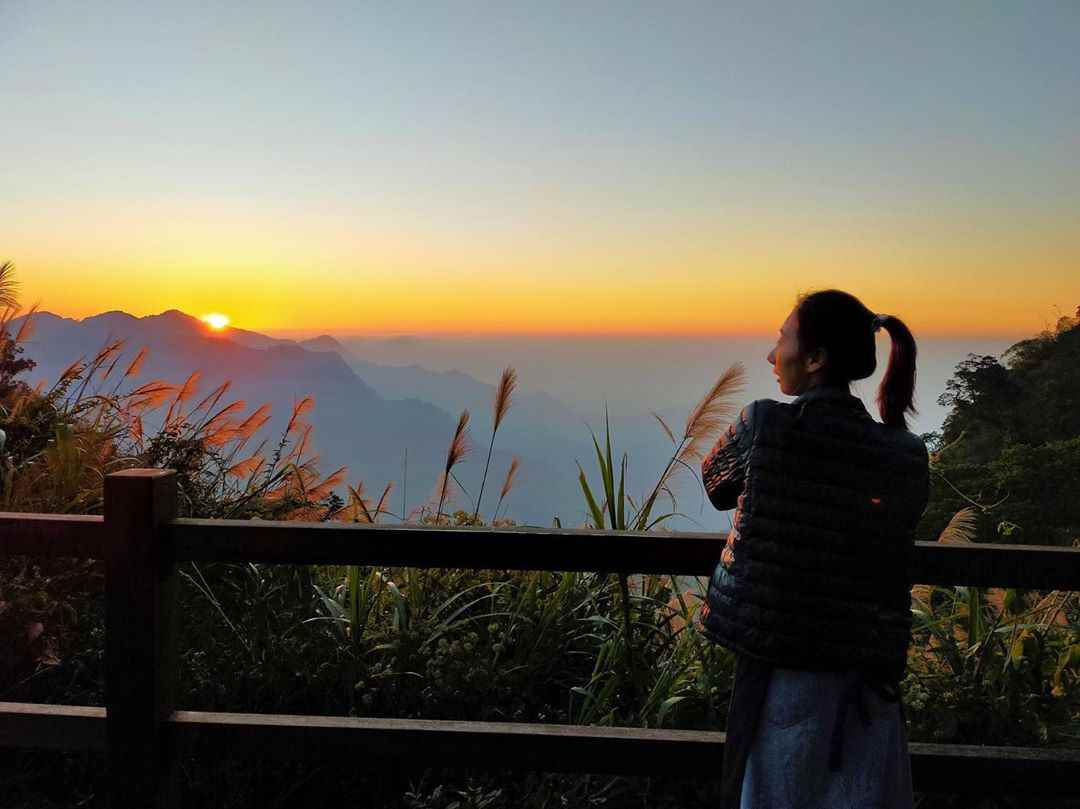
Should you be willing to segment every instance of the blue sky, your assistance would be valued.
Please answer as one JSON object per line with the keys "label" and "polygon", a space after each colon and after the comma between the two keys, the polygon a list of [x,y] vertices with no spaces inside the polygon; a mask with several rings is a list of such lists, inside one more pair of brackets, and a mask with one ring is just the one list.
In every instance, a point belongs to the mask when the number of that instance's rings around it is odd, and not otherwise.
{"label": "blue sky", "polygon": [[[410,296],[409,290],[446,282],[507,292],[480,296],[485,308],[512,313],[488,324],[493,330],[523,319],[518,301],[533,294],[547,305],[581,294],[569,317],[583,320],[618,288],[626,321],[674,330],[707,314],[693,299],[696,288],[735,281],[746,285],[748,314],[739,327],[775,319],[798,288],[836,282],[900,307],[927,328],[941,328],[950,311],[971,300],[965,328],[984,331],[999,317],[1017,334],[1056,305],[1071,309],[1080,299],[1076,213],[1080,208],[1080,5],[1073,3],[831,4],[605,3],[582,4],[410,3],[231,4],[226,12],[210,4],[0,2],[0,97],[3,101],[0,234],[35,294],[73,312],[108,292],[129,309],[215,307],[214,294],[240,308],[259,278],[276,297],[256,300],[245,313],[251,326],[303,327],[277,302],[304,277],[383,295],[390,311],[412,300],[412,329],[452,327],[438,301],[466,310],[468,298]],[[648,314],[657,276],[670,277],[675,301],[668,321]],[[329,307],[333,325],[348,326],[349,310]],[[81,274],[98,280],[76,296],[72,280]]]}

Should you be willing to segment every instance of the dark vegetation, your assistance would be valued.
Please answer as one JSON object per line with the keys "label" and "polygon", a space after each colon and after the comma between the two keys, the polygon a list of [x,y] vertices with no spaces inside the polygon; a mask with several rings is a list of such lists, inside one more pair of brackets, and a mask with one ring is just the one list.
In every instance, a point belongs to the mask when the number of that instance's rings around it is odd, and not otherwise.
{"label": "dark vegetation", "polygon": [[[621,578],[594,574],[188,563],[182,566],[181,707],[187,709],[607,724],[718,729],[725,723],[733,659],[694,630],[700,584],[661,576]],[[257,444],[267,411],[227,400],[227,385],[200,397],[195,376],[180,384],[138,380],[139,355],[116,343],[74,364],[50,390],[30,390],[18,377],[33,364],[8,326],[15,308],[9,268],[3,269],[0,287],[11,306],[0,331],[0,425],[6,433],[0,499],[3,510],[100,513],[102,477],[125,466],[177,468],[183,516],[359,521],[403,520],[469,525],[491,523],[518,470],[508,469],[499,495],[473,501],[456,484],[454,469],[469,453],[468,414],[462,414],[429,506],[407,516],[388,512],[390,484],[369,499],[362,484],[346,486],[346,469],[320,476],[304,417],[312,400],[298,402],[285,433]],[[927,436],[933,451],[934,491],[919,537],[946,542],[1005,541],[1075,544],[1080,534],[1078,506],[1080,330],[1075,319],[1063,319],[1058,328],[1010,348],[1005,364],[975,356],[960,365],[944,397],[953,409],[941,434]],[[913,740],[1044,746],[1079,745],[1080,618],[1074,593],[921,586],[912,591],[916,630],[904,689]],[[184,790],[189,806],[380,805],[432,809],[526,806],[703,806],[715,804],[714,786],[688,773],[649,779],[440,771],[434,762],[405,762],[366,774],[360,750],[356,772],[245,761],[186,761]],[[102,705],[102,569],[94,560],[1,558],[0,574],[0,700]],[[614,452],[610,431],[596,440],[595,472],[578,471],[591,525],[655,531],[676,508],[667,485],[673,475],[686,472],[732,415],[740,375],[737,367],[720,379],[690,416],[680,437],[665,424],[674,452],[653,489],[635,500],[622,487],[628,459]],[[100,806],[102,760],[96,756],[0,750],[0,807]],[[494,403],[496,431],[511,405],[516,378],[508,369]],[[970,805],[937,798],[922,805]]]}
{"label": "dark vegetation", "polygon": [[1075,317],[1061,317],[1055,328],[1011,346],[1003,356],[1004,363],[993,356],[971,356],[959,365],[939,402],[951,409],[941,432],[930,436],[930,447],[935,455],[935,492],[919,539],[929,538],[935,524],[951,511],[968,505],[975,510],[981,539],[1004,538],[1013,542],[1071,545],[1080,537],[1080,387],[1080,308]]}

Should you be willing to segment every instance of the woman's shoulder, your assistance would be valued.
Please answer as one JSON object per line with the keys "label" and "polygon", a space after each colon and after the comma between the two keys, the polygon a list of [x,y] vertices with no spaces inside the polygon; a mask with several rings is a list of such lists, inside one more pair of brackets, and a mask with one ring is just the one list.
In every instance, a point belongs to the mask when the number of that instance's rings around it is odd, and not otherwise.
{"label": "woman's shoulder", "polygon": [[925,441],[922,436],[906,429],[893,429],[897,435],[897,439],[910,455],[927,464],[929,463],[929,453]]}
{"label": "woman's shoulder", "polygon": [[875,419],[872,423],[872,429],[880,444],[888,448],[896,456],[903,457],[902,463],[924,468],[928,466],[929,460],[929,454],[924,439],[919,435],[905,428],[900,428],[886,425]]}
{"label": "woman's shoulder", "polygon": [[[840,423],[850,423],[851,439],[864,443],[883,445],[895,452],[921,464],[927,464],[929,459],[927,447],[923,438],[910,430],[887,426],[870,416],[864,407],[860,407],[865,418],[842,419]],[[752,401],[743,407],[738,420],[744,428],[760,430],[767,422],[772,429],[782,430],[790,429],[797,420],[801,409],[799,401],[783,402],[768,397]],[[810,430],[819,425],[811,418],[806,425]],[[836,421],[829,430],[835,433]]]}
{"label": "woman's shoulder", "polygon": [[740,419],[752,425],[761,423],[777,414],[793,410],[792,405],[769,398],[760,398],[750,402],[743,407],[739,415]]}
{"label": "woman's shoulder", "polygon": [[743,412],[748,418],[761,417],[775,409],[780,409],[791,408],[790,404],[782,402],[769,398],[761,398],[752,401],[743,407]]}
{"label": "woman's shoulder", "polygon": [[773,399],[763,398],[754,400],[743,406],[734,420],[733,425],[736,431],[742,433],[747,432],[751,433],[769,417],[775,408],[784,408],[789,406]]}

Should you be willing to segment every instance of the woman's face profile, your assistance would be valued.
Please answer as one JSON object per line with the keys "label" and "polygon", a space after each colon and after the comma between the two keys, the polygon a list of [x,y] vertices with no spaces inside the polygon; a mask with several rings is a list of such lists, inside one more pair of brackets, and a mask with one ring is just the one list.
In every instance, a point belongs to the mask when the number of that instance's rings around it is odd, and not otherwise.
{"label": "woman's face profile", "polygon": [[774,373],[777,377],[781,392],[787,395],[798,395],[804,392],[809,385],[812,373],[820,364],[816,362],[809,362],[808,357],[800,352],[797,338],[798,326],[797,310],[792,310],[780,329],[776,344],[767,356],[767,360],[772,364]]}

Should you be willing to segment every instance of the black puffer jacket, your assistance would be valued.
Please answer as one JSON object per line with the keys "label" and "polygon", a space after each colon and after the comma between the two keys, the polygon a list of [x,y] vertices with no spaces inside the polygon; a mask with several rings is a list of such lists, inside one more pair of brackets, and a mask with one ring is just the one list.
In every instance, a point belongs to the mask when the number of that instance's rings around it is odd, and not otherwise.
{"label": "black puffer jacket", "polygon": [[710,499],[718,509],[736,508],[733,525],[710,585],[702,625],[715,640],[736,651],[781,667],[822,670],[858,669],[879,682],[897,683],[903,676],[911,626],[908,566],[915,528],[928,500],[928,455],[923,440],[909,431],[887,427],[872,418],[862,403],[844,387],[823,386],[812,389],[789,404],[763,398],[747,406],[704,461],[701,474]]}

